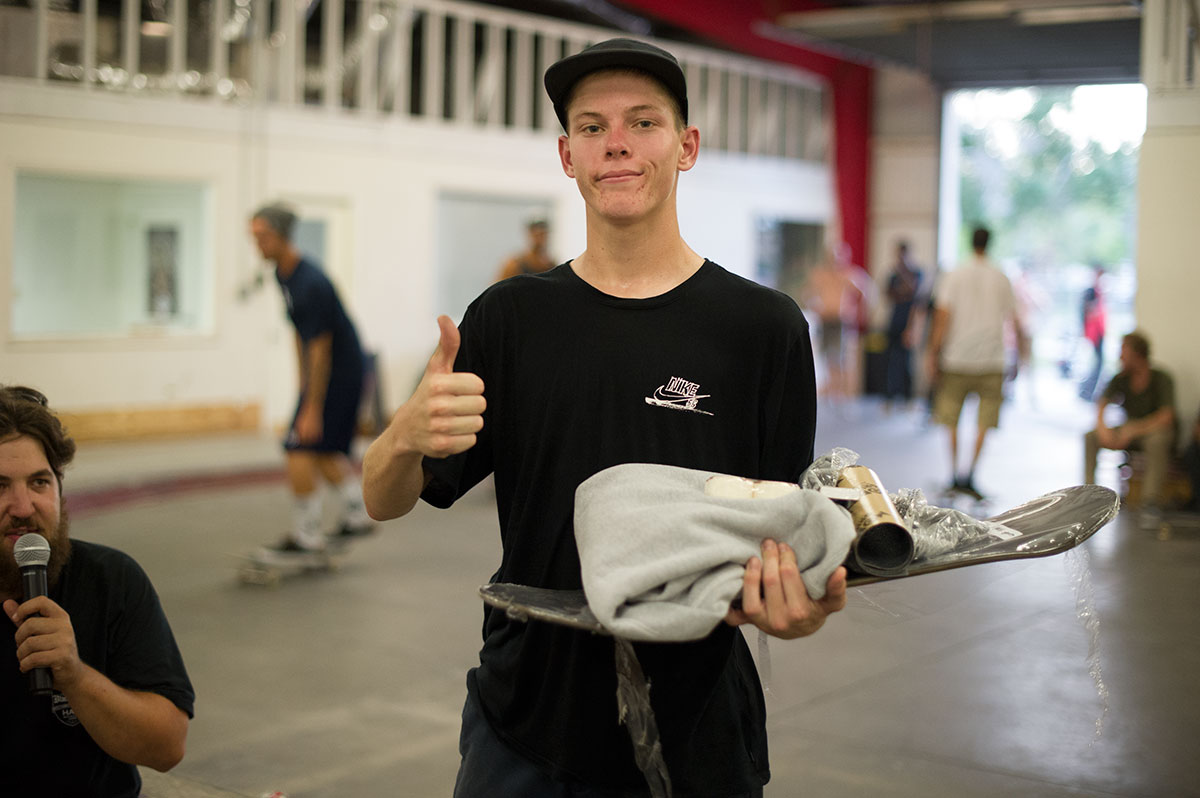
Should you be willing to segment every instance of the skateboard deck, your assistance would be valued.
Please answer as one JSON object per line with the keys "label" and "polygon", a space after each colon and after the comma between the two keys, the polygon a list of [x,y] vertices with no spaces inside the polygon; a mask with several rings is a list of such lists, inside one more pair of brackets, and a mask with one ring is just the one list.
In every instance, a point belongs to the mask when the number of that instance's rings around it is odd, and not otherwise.
{"label": "skateboard deck", "polygon": [[1119,496],[1110,489],[1094,485],[1070,487],[1048,493],[984,520],[1004,526],[1009,534],[996,533],[968,540],[949,550],[930,557],[915,558],[904,573],[893,576],[881,576],[850,573],[848,581],[849,586],[858,586],[896,578],[902,578],[992,562],[1048,556],[1064,552],[1085,541],[1116,516],[1120,506]]}
{"label": "skateboard deck", "polygon": [[[917,557],[901,572],[884,575],[849,574],[848,585],[853,587],[992,562],[1050,556],[1064,552],[1082,543],[1116,516],[1120,500],[1114,491],[1100,486],[1074,486],[1051,492],[987,519],[1003,526],[1006,531],[969,540],[952,549],[930,557]],[[601,634],[608,634],[588,606],[583,590],[556,590],[504,583],[493,583],[481,587],[478,592],[486,603],[504,611],[517,620],[540,620]]]}
{"label": "skateboard deck", "polygon": [[280,585],[284,579],[295,575],[333,572],[340,568],[348,548],[344,543],[335,543],[331,541],[323,551],[299,551],[293,552],[261,549],[239,557],[242,561],[237,573],[240,583],[270,586],[274,587]]}

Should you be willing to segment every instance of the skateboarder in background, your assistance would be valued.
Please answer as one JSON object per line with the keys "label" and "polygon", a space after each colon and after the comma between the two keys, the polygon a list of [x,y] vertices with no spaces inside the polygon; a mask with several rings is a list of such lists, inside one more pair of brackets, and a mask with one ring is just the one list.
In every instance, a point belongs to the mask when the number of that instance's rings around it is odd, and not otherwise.
{"label": "skateboarder in background", "polygon": [[[62,474],[73,458],[76,447],[40,392],[17,386],[0,386],[0,594],[7,630],[0,634],[0,773],[0,792],[9,797],[138,795],[141,786],[138,765],[166,772],[182,759],[195,696],[171,629],[146,574],[130,557],[112,548],[71,538],[62,498]],[[50,546],[46,595],[23,600],[25,591],[13,548],[26,533],[41,535]],[[25,676],[32,668],[49,668],[54,695],[32,695]]]}
{"label": "skateboarder in background", "polygon": [[[795,482],[812,459],[816,411],[814,371],[807,323],[792,299],[735,276],[691,250],[680,235],[676,211],[677,176],[695,165],[700,131],[688,124],[684,74],[672,54],[642,42],[613,38],[557,62],[546,72],[545,84],[565,132],[558,144],[562,170],[575,181],[586,206],[587,244],[583,254],[541,275],[521,275],[492,286],[467,309],[460,329],[439,316],[440,342],[417,389],[364,456],[364,495],[374,518],[392,518],[410,512],[418,498],[446,507],[489,474],[494,474],[503,556],[493,580],[562,590],[582,587],[572,522],[575,489],[583,480],[611,464],[649,462]],[[562,796],[640,793],[646,790],[625,730],[618,724],[612,639],[545,623],[523,623],[486,609],[480,665],[468,673],[456,798],[499,795]],[[667,764],[678,794],[760,796],[767,777],[765,706],[753,661],[737,624],[751,623],[781,638],[812,634],[845,603],[845,568],[835,571],[820,602],[809,599],[792,550],[767,540],[746,568],[742,607],[701,642],[637,646],[648,679]]]}
{"label": "skateboarder in background", "polygon": [[[1024,351],[1025,338],[1013,289],[1007,277],[987,255],[991,232],[979,226],[972,233],[973,258],[944,276],[936,296],[931,336],[927,353],[929,379],[935,383],[934,421],[948,428],[951,472],[951,489],[980,500],[984,497],[975,486],[974,477],[988,431],[998,426],[1007,362],[1004,340],[1005,326],[1011,325],[1018,351]],[[958,425],[964,401],[972,393],[978,396],[977,430],[968,469],[962,476],[958,470]]]}
{"label": "skateboarder in background", "polygon": [[363,505],[360,481],[348,458],[356,427],[364,374],[364,358],[355,329],[329,280],[317,264],[301,254],[290,240],[297,215],[287,206],[272,203],[257,210],[251,218],[251,233],[262,256],[272,265],[295,329],[299,384],[297,408],[284,440],[288,479],[293,497],[292,529],[276,548],[281,551],[319,551],[327,545],[322,529],[321,478],[333,486],[342,499],[337,536],[347,538],[369,533],[374,527]]}

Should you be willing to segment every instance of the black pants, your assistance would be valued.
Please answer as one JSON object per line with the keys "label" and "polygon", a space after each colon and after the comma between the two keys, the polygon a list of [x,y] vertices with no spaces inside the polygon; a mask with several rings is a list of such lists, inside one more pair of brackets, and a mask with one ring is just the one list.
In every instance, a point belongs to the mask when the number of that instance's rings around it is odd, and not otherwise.
{"label": "black pants", "polygon": [[[649,792],[629,793],[588,786],[583,784],[562,782],[552,779],[533,763],[512,750],[495,734],[474,697],[469,691],[462,713],[462,727],[459,746],[462,759],[453,794],[453,798],[636,798]],[[761,786],[756,791],[726,798],[762,798],[763,792]]]}

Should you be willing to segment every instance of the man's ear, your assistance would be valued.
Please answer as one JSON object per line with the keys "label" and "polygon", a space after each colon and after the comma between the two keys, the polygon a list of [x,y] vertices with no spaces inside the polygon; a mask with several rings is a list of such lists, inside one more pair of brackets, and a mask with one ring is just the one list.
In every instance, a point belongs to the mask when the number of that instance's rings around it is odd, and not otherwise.
{"label": "man's ear", "polygon": [[700,147],[700,134],[697,126],[687,126],[681,133],[681,153],[677,166],[680,172],[690,170],[696,163]]}
{"label": "man's ear", "polygon": [[564,172],[568,177],[574,179],[575,175],[570,148],[570,143],[568,135],[561,135],[558,140],[558,147],[561,165]]}

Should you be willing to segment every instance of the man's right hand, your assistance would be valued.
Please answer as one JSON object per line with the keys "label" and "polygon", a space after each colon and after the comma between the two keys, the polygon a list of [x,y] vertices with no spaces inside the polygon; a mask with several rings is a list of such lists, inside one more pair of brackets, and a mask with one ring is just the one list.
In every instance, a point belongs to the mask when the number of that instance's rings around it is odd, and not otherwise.
{"label": "man's right hand", "polygon": [[448,316],[439,316],[440,341],[415,391],[409,400],[397,410],[387,428],[368,448],[363,459],[363,497],[369,515],[378,522],[405,515],[413,508],[428,479],[422,465],[423,456],[442,458],[468,450],[475,445],[479,431],[483,428],[483,413],[486,407],[483,381],[477,374],[453,371],[461,340],[459,332]]}
{"label": "man's right hand", "polygon": [[453,367],[461,342],[459,331],[450,318],[444,315],[437,318],[440,332],[439,342],[412,397],[398,411],[392,423],[398,425],[398,444],[401,448],[427,456],[442,458],[465,451],[475,445],[477,433],[483,428],[483,413],[486,407],[483,380],[470,372],[454,372]]}
{"label": "man's right hand", "polygon": [[77,680],[83,666],[78,654],[76,640],[69,614],[60,606],[46,596],[39,596],[20,604],[13,600],[3,601],[3,610],[17,628],[15,637],[19,667],[22,672],[41,667],[52,670],[55,688],[62,691]]}

